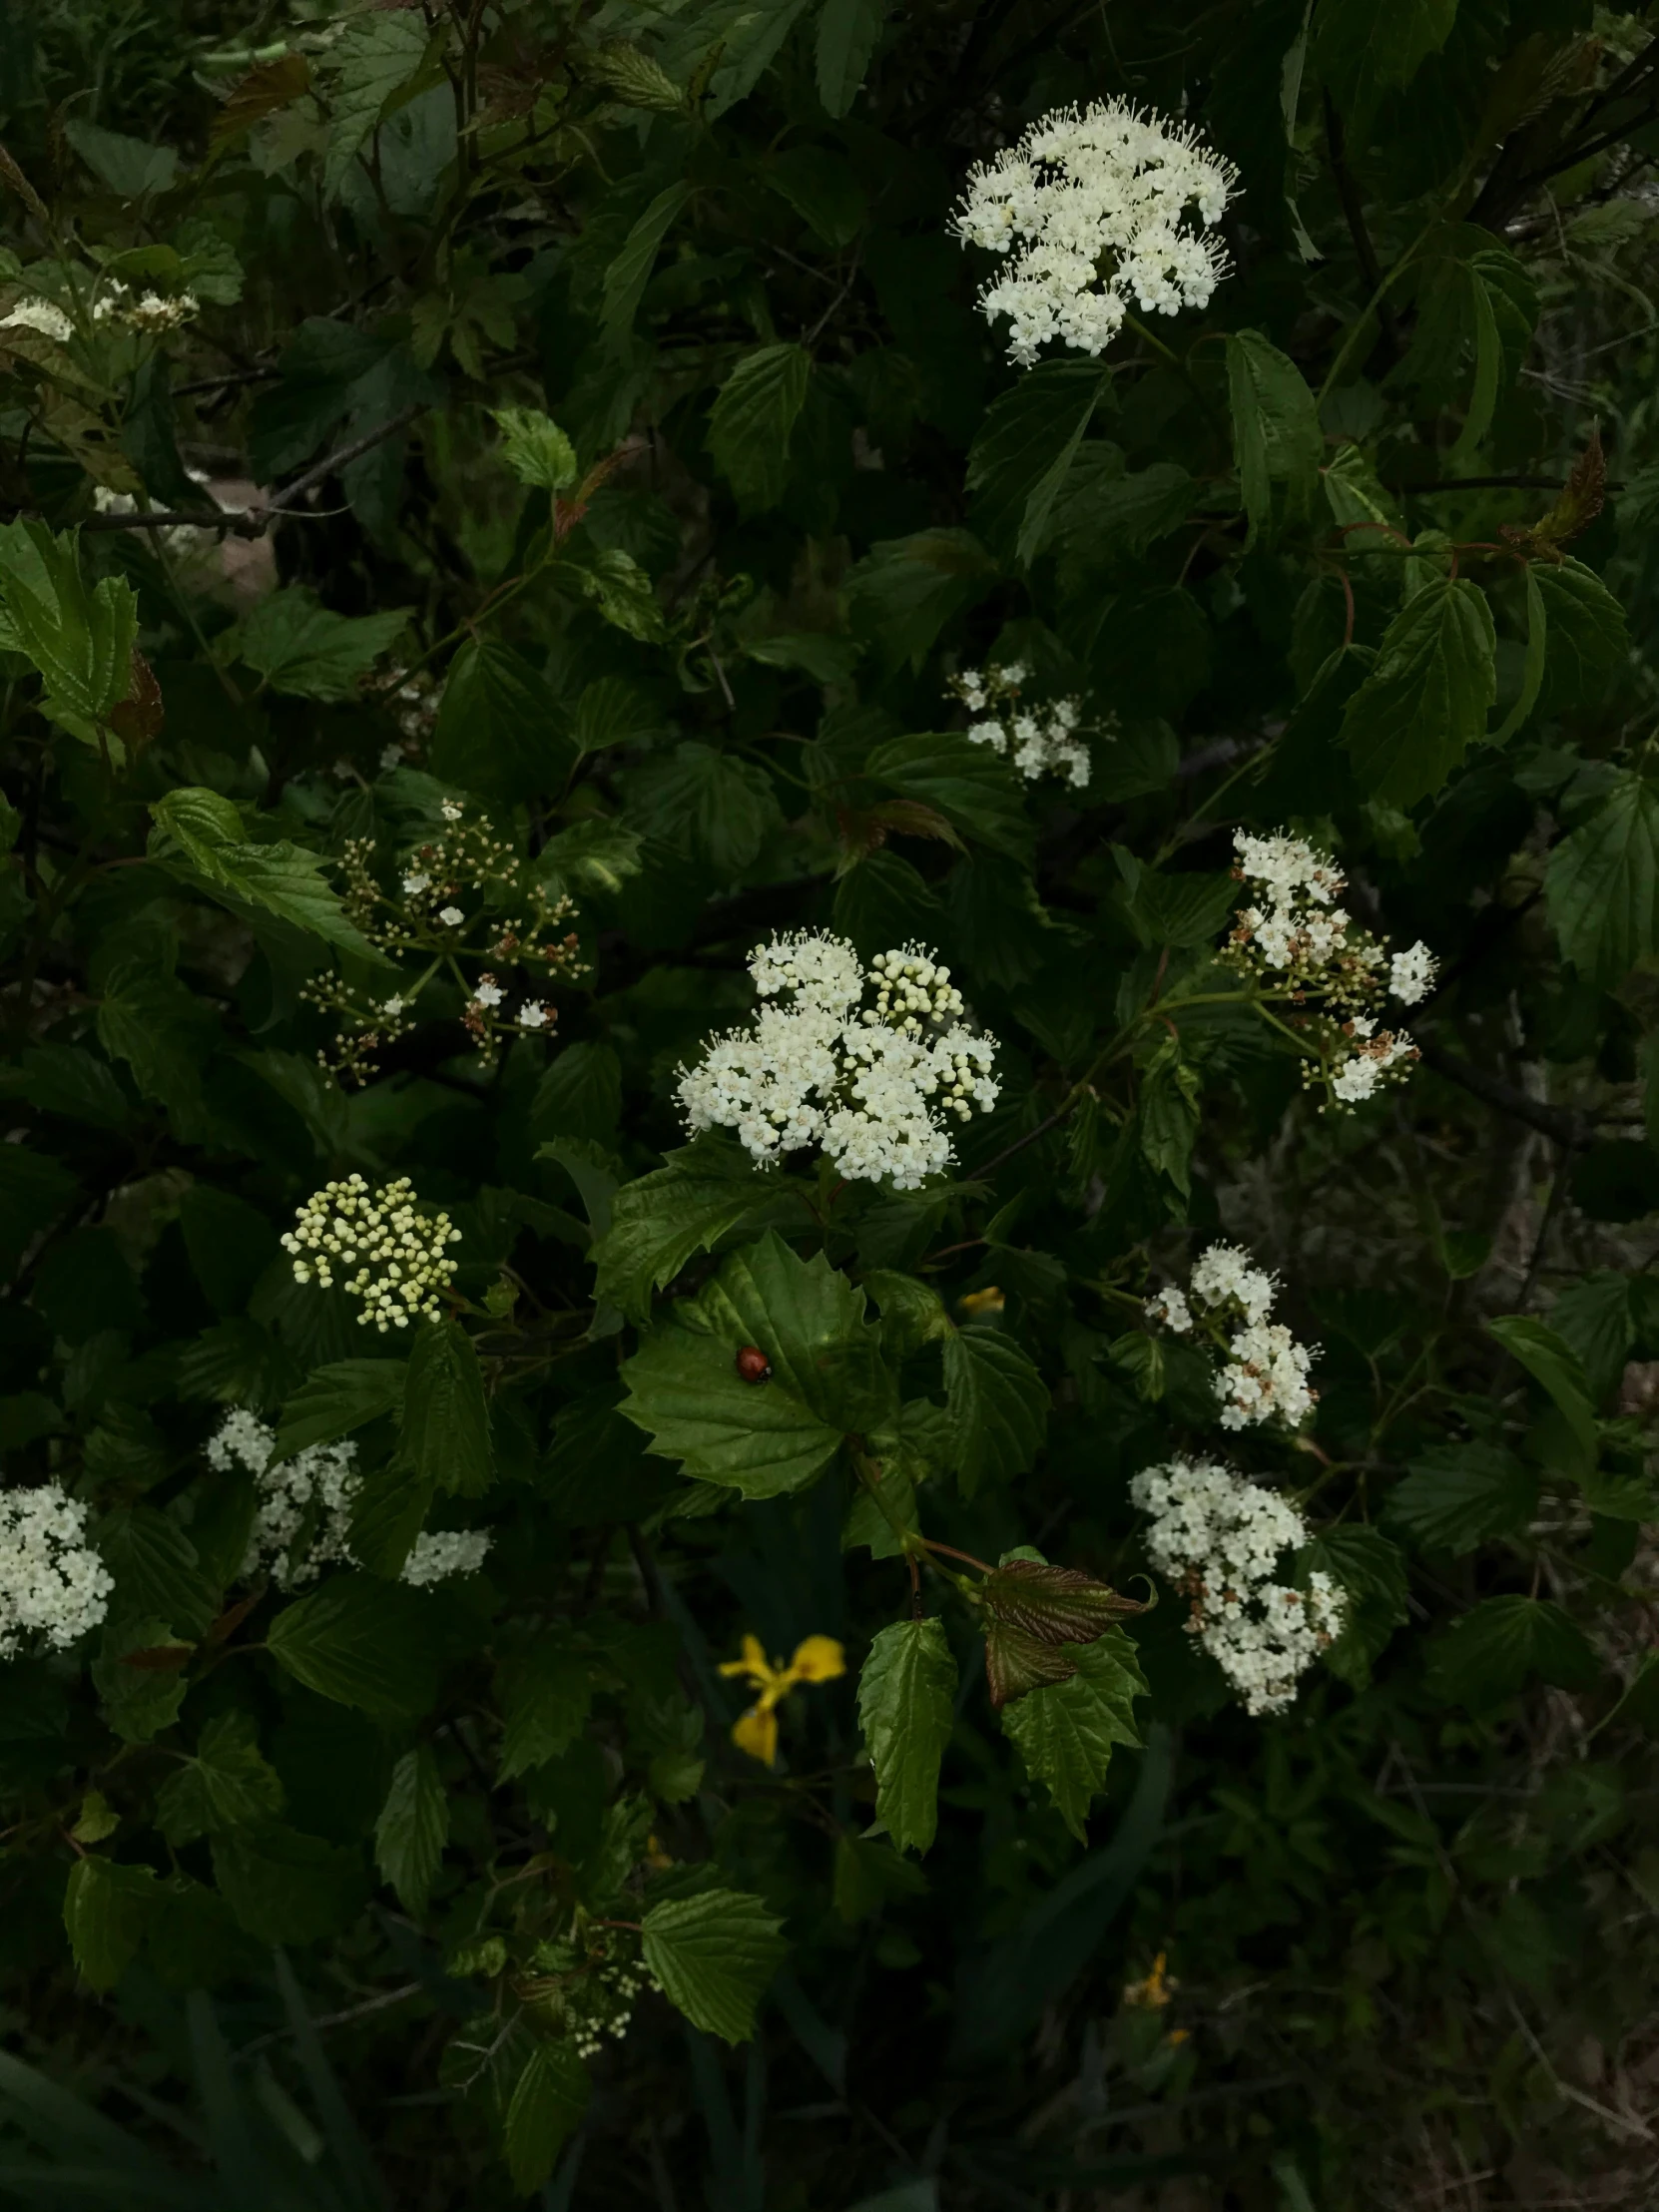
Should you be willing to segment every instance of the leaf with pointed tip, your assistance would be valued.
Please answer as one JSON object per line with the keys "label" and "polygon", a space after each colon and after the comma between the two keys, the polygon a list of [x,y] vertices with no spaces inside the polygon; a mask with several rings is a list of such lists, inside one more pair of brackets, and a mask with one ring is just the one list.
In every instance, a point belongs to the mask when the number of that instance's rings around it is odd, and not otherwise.
{"label": "leaf with pointed tip", "polygon": [[424,1912],[448,1834],[449,1816],[448,1801],[432,1747],[423,1744],[402,1755],[393,1770],[390,1786],[374,1828],[376,1865],[406,1910],[418,1919]]}
{"label": "leaf with pointed tip", "polygon": [[886,1828],[896,1850],[926,1852],[936,1833],[938,1776],[942,1757],[953,1728],[957,1670],[941,1621],[929,1619],[891,1624],[876,1634],[858,1680],[858,1713],[877,1783],[876,1819]]}
{"label": "leaf with pointed tip", "polygon": [[1002,1729],[1019,1750],[1029,1772],[1044,1783],[1064,1822],[1080,1842],[1086,1840],[1085,1819],[1090,1801],[1103,1788],[1113,1747],[1137,1748],[1141,1742],[1134,1725],[1133,1700],[1148,1693],[1133,1644],[1121,1629],[1113,1628],[1092,1644],[1063,1647],[1076,1671],[1062,1683],[1033,1689],[1002,1708]]}
{"label": "leaf with pointed tip", "polygon": [[695,2025],[734,2044],[753,2036],[758,2002],[789,1948],[781,1935],[782,1924],[757,1897],[722,1889],[659,1903],[644,1915],[642,1927],[644,1960],[668,1997]]}

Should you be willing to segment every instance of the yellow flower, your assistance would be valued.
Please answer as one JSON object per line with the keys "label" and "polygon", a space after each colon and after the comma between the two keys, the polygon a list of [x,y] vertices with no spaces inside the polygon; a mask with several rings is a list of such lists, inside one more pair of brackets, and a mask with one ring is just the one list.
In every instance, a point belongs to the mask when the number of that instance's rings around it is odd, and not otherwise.
{"label": "yellow flower", "polygon": [[1000,1315],[1005,1307],[1005,1295],[999,1287],[991,1286],[963,1296],[958,1302],[958,1311],[975,1320],[982,1315]]}
{"label": "yellow flower", "polygon": [[770,1662],[759,1639],[752,1634],[744,1636],[742,1658],[720,1665],[722,1676],[746,1678],[760,1694],[755,1705],[736,1723],[732,1731],[733,1742],[749,1756],[771,1767],[776,1761],[779,1731],[776,1710],[783,1698],[799,1684],[828,1682],[845,1673],[843,1647],[834,1639],[820,1635],[809,1637],[799,1644],[789,1664]]}
{"label": "yellow flower", "polygon": [[1156,1957],[1149,1973],[1143,1980],[1126,1985],[1123,1994],[1124,2002],[1131,2006],[1162,2010],[1168,2005],[1179,1982],[1166,1974],[1166,1953],[1161,1951]]}

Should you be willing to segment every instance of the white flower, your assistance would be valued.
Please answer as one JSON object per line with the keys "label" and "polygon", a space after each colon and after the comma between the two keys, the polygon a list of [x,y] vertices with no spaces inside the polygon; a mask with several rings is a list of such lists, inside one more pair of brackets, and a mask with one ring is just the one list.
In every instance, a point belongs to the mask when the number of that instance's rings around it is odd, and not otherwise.
{"label": "white flower", "polygon": [[331,1288],[335,1269],[357,1268],[342,1289],[363,1304],[358,1323],[381,1332],[406,1328],[412,1319],[437,1319],[440,1312],[439,1295],[455,1277],[457,1263],[447,1256],[447,1247],[461,1238],[445,1212],[429,1218],[415,1212],[413,1187],[402,1177],[371,1193],[360,1174],[329,1183],[297,1209],[295,1229],[279,1240],[292,1256],[295,1281]]}
{"label": "white flower", "polygon": [[492,975],[485,974],[480,977],[474,992],[474,1000],[477,1005],[489,1009],[494,1009],[502,1004],[505,994]]}
{"label": "white flower", "polygon": [[[963,1001],[946,967],[913,943],[874,956],[867,976],[852,946],[838,937],[804,932],[758,948],[749,965],[761,998],[788,1002],[761,1006],[751,1027],[712,1039],[696,1067],[681,1069],[678,1093],[691,1130],[730,1127],[760,1165],[810,1144],[821,1144],[846,1180],[890,1181],[897,1189],[913,1189],[950,1162],[952,1150],[945,1117],[962,1121],[995,1105],[999,1089],[991,1074],[996,1042],[962,1027]],[[859,1009],[858,1002],[872,988],[874,1003]]]}
{"label": "white flower", "polygon": [[441,802],[441,812],[444,820],[451,823],[459,822],[463,817],[464,810],[460,803],[447,799]]}
{"label": "white flower", "polygon": [[199,311],[199,300],[189,289],[169,298],[150,289],[135,301],[125,302],[114,298],[107,304],[101,301],[96,313],[100,320],[110,313],[136,330],[148,332],[166,332],[193,318]]}
{"label": "white flower", "polygon": [[1029,129],[1015,146],[975,169],[951,225],[959,237],[1009,258],[1006,270],[982,289],[978,303],[987,318],[1010,317],[1009,356],[1028,367],[1044,344],[1055,338],[1089,354],[1099,354],[1121,328],[1131,295],[1143,311],[1165,313],[1206,304],[1230,267],[1220,243],[1205,234],[1221,220],[1238,178],[1234,166],[1212,153],[1189,127],[1166,123],[1117,100],[1054,111]]}
{"label": "white flower", "polygon": [[463,911],[454,905],[448,905],[439,910],[437,918],[445,925],[452,928],[460,926],[465,918]]}
{"label": "white flower", "polygon": [[487,1531],[423,1532],[419,1534],[401,1571],[400,1579],[407,1584],[422,1587],[450,1576],[477,1572],[490,1547],[491,1537]]}
{"label": "white flower", "polygon": [[[276,1432],[244,1407],[230,1411],[205,1449],[211,1467],[227,1472],[238,1462],[255,1477],[258,1504],[240,1571],[243,1579],[268,1571],[282,1591],[313,1581],[326,1565],[356,1565],[349,1541],[350,1521],[362,1481],[352,1440],[309,1446],[276,1465],[271,1464]],[[456,1574],[477,1572],[492,1538],[484,1531],[419,1533],[400,1573],[401,1581],[419,1588]]]}
{"label": "white flower", "polygon": [[1278,1290],[1274,1278],[1255,1266],[1250,1255],[1241,1248],[1225,1244],[1211,1245],[1194,1265],[1191,1280],[1192,1293],[1207,1305],[1236,1304],[1248,1323],[1262,1322],[1271,1311]]}
{"label": "white flower", "polygon": [[417,896],[425,892],[430,886],[431,879],[428,873],[420,871],[411,871],[402,878],[402,887],[405,894],[411,896]]}
{"label": "white flower", "polygon": [[[1015,702],[1029,673],[1023,664],[1015,663],[984,671],[966,670],[946,680],[948,688],[974,716],[965,733],[969,741],[1006,756],[1029,782],[1045,774],[1061,776],[1075,788],[1084,788],[1090,780],[1091,764],[1087,748],[1076,736],[1083,712],[1080,700],[1062,697],[1043,706],[1020,709]],[[1117,736],[1115,718],[1107,716],[1099,733],[1109,740]]]}
{"label": "white flower", "polygon": [[519,1028],[529,1031],[538,1031],[545,1027],[549,1019],[548,1010],[538,1001],[529,1001],[521,1009],[517,1018]]}
{"label": "white flower", "polygon": [[394,1019],[400,1016],[404,1010],[406,1002],[400,995],[394,994],[382,1003],[381,1010],[383,1014]]}
{"label": "white flower", "polygon": [[[1274,1277],[1256,1266],[1248,1251],[1220,1242],[1209,1247],[1193,1265],[1188,1295],[1213,1336],[1228,1327],[1224,1363],[1214,1378],[1222,1425],[1232,1430],[1277,1419],[1294,1428],[1304,1422],[1317,1400],[1309,1381],[1313,1355],[1284,1326],[1268,1321],[1279,1290]],[[1147,1318],[1184,1335],[1194,1328],[1193,1312],[1181,1291],[1170,1287],[1146,1303]]]}
{"label": "white flower", "polygon": [[402,766],[404,759],[403,747],[393,741],[382,748],[378,758],[378,764],[382,773],[388,773]]}
{"label": "white flower", "polygon": [[1390,964],[1389,988],[1392,995],[1404,1004],[1415,1005],[1425,998],[1433,986],[1439,962],[1420,939],[1405,951],[1393,955]]}
{"label": "white flower", "polygon": [[1277,1579],[1282,1555],[1305,1545],[1309,1534],[1302,1516],[1287,1500],[1215,1463],[1178,1459],[1142,1470],[1129,1484],[1132,1501],[1150,1514],[1147,1548],[1155,1566],[1179,1585],[1192,1602],[1188,1628],[1216,1659],[1253,1716],[1280,1710],[1293,1700],[1298,1679],[1340,1630],[1345,1600],[1327,1573],[1313,1570],[1303,1591]]}
{"label": "white flower", "polygon": [[115,1582],[97,1552],[86,1543],[87,1510],[54,1480],[32,1487],[0,1491],[0,1659],[8,1659],[35,1641],[55,1649],[66,1648],[104,1619]]}
{"label": "white flower", "polygon": [[1312,1356],[1283,1325],[1256,1323],[1235,1334],[1229,1346],[1229,1362],[1216,1380],[1217,1394],[1223,1400],[1222,1426],[1234,1430],[1278,1418],[1294,1429],[1309,1415],[1316,1399],[1308,1381]]}
{"label": "white flower", "polygon": [[1409,1038],[1387,1031],[1373,1035],[1374,1023],[1363,1033],[1357,1021],[1354,1026],[1361,1039],[1353,1055],[1338,1065],[1332,1077],[1332,1093],[1345,1104],[1357,1104],[1373,1096],[1388,1072],[1398,1066],[1415,1061],[1419,1056],[1418,1049]]}
{"label": "white flower", "polygon": [[17,300],[0,320],[0,328],[28,328],[60,342],[66,342],[73,334],[73,324],[68,314],[53,302],[42,298],[32,297]]}

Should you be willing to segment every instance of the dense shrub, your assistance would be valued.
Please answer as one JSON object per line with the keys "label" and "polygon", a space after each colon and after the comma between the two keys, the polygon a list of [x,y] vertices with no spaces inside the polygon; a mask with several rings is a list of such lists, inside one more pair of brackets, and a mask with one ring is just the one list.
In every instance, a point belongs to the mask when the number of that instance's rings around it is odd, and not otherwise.
{"label": "dense shrub", "polygon": [[10,2055],[0,2055],[0,2192],[39,2205],[886,2207],[1638,2205],[1652,2186],[1655,1939],[1656,898],[1653,231],[1659,64],[1644,18],[1563,0],[1222,0],[1131,9],[992,0],[390,0],[349,10],[57,0],[0,24],[0,719],[5,1136],[0,1153],[0,1891]]}

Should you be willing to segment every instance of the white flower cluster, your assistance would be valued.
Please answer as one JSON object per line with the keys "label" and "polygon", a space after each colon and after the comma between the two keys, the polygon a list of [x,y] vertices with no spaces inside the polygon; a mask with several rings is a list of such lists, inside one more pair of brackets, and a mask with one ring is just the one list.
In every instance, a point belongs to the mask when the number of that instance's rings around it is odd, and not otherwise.
{"label": "white flower cluster", "polygon": [[1205,145],[1195,131],[1116,100],[1054,111],[1029,128],[1016,145],[974,169],[951,226],[961,239],[1009,257],[1006,271],[984,286],[978,302],[987,319],[1006,313],[1011,321],[1009,356],[1020,366],[1031,366],[1044,342],[1057,338],[1091,355],[1100,353],[1122,327],[1131,295],[1145,312],[1173,313],[1184,306],[1204,307],[1231,268],[1223,247],[1207,233],[1218,224],[1232,197],[1239,172]]}
{"label": "white flower cluster", "polygon": [[[1083,708],[1077,698],[1063,698],[1039,707],[1021,708],[1018,699],[1030,673],[1022,662],[983,670],[968,670],[947,679],[947,687],[972,715],[966,734],[969,740],[1008,758],[1029,782],[1047,773],[1062,776],[1073,788],[1086,788],[1092,771],[1089,752],[1078,736]],[[1111,742],[1117,735],[1115,718],[1107,717],[1096,733]]]}
{"label": "white flower cluster", "polygon": [[200,303],[195,293],[188,289],[167,297],[151,289],[134,298],[125,282],[111,279],[93,306],[93,319],[98,322],[117,320],[140,332],[161,333],[177,327],[199,314]]}
{"label": "white flower cluster", "polygon": [[87,1507],[68,1496],[55,1480],[38,1486],[0,1491],[0,1659],[10,1659],[34,1639],[52,1648],[65,1648],[104,1619],[114,1582],[99,1554],[86,1543]]}
{"label": "white flower cluster", "polygon": [[[715,1126],[733,1128],[756,1163],[765,1165],[802,1146],[820,1144],[846,1180],[888,1181],[897,1189],[914,1189],[953,1158],[944,1115],[963,1121],[994,1106],[999,1087],[991,1075],[996,1040],[962,1027],[963,1000],[950,981],[950,971],[916,944],[875,955],[867,975],[851,943],[831,935],[803,932],[759,947],[749,965],[763,1003],[751,1027],[713,1038],[696,1067],[681,1069],[677,1093],[693,1133]],[[876,1003],[859,1010],[859,1002],[872,986]]]}
{"label": "white flower cluster", "polygon": [[1313,1570],[1303,1591],[1276,1578],[1281,1555],[1308,1542],[1308,1530],[1300,1512],[1281,1496],[1244,1479],[1222,1464],[1178,1459],[1140,1471],[1129,1484],[1132,1501],[1151,1516],[1146,1542],[1154,1564],[1192,1600],[1188,1627],[1219,1664],[1253,1717],[1281,1710],[1294,1699],[1298,1679],[1341,1630],[1344,1596],[1326,1572]]}
{"label": "white flower cluster", "polygon": [[[269,1570],[280,1590],[294,1589],[314,1580],[325,1565],[356,1565],[349,1543],[349,1523],[362,1478],[355,1464],[355,1446],[349,1440],[310,1446],[278,1464],[271,1464],[276,1432],[245,1407],[231,1410],[205,1449],[210,1466],[224,1473],[239,1464],[256,1478],[258,1505],[240,1572],[244,1579]],[[415,1588],[479,1570],[492,1541],[487,1531],[420,1532],[398,1578]]]}
{"label": "white flower cluster", "polygon": [[416,1212],[412,1187],[405,1177],[372,1192],[359,1174],[331,1182],[297,1209],[295,1229],[282,1237],[280,1243],[293,1257],[294,1280],[332,1288],[336,1270],[357,1269],[342,1285],[347,1294],[363,1302],[358,1324],[374,1326],[379,1333],[405,1328],[413,1318],[438,1319],[440,1294],[454,1278],[457,1265],[445,1249],[461,1237],[445,1212],[428,1217]]}
{"label": "white flower cluster", "polygon": [[1263,836],[1240,830],[1235,836],[1235,876],[1250,887],[1251,902],[1239,909],[1227,956],[1267,982],[1285,990],[1296,1006],[1323,1000],[1323,1011],[1294,1017],[1319,1048],[1320,1075],[1337,1101],[1350,1107],[1372,1097],[1389,1073],[1408,1069],[1420,1055],[1407,1033],[1379,1028],[1375,1009],[1387,994],[1405,1006],[1420,1003],[1434,986],[1437,959],[1421,941],[1391,956],[1336,902],[1346,883],[1332,857],[1284,831]]}
{"label": "white flower cluster", "polygon": [[618,1960],[595,1966],[572,1989],[571,2032],[576,2055],[585,2060],[599,2055],[606,2034],[619,2041],[625,2038],[632,2021],[634,2002],[643,1990],[660,1993],[661,1985],[641,1960]]}
{"label": "white flower cluster", "polygon": [[[1254,1265],[1249,1254],[1234,1245],[1212,1245],[1194,1264],[1189,1293],[1225,1358],[1215,1380],[1223,1427],[1235,1430],[1277,1419],[1294,1428],[1307,1418],[1318,1396],[1310,1384],[1311,1353],[1282,1325],[1269,1321],[1278,1290],[1274,1278]],[[1145,1302],[1147,1318],[1179,1335],[1191,1334],[1196,1324],[1188,1296],[1171,1286]]]}
{"label": "white flower cluster", "polygon": [[68,314],[54,302],[40,297],[24,297],[16,301],[0,319],[0,329],[17,328],[33,330],[61,343],[73,336],[73,324]]}

